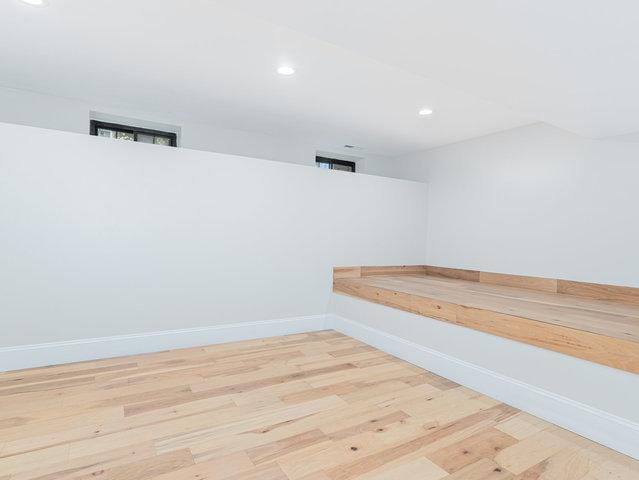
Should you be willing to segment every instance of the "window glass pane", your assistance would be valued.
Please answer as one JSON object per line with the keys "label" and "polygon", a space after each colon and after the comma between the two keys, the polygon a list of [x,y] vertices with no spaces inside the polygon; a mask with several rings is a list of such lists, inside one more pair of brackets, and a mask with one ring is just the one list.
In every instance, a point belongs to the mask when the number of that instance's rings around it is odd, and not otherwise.
{"label": "window glass pane", "polygon": [[97,136],[109,138],[114,138],[115,136],[115,132],[111,130],[100,128],[98,128],[97,132]]}
{"label": "window glass pane", "polygon": [[336,170],[347,171],[352,172],[353,170],[351,166],[343,165],[335,163],[333,165],[333,169]]}
{"label": "window glass pane", "polygon": [[331,168],[329,163],[321,162],[317,162],[317,166],[322,169],[329,169]]}
{"label": "window glass pane", "polygon": [[135,138],[133,133],[123,132],[117,132],[117,138],[120,139],[130,141],[135,141]]}
{"label": "window glass pane", "polygon": [[154,144],[175,147],[174,134],[170,132],[158,131],[157,133],[153,131],[148,131],[143,128],[130,125],[124,125],[105,123],[94,120],[90,121],[90,134],[107,138],[115,138],[128,141],[135,141],[143,143]]}

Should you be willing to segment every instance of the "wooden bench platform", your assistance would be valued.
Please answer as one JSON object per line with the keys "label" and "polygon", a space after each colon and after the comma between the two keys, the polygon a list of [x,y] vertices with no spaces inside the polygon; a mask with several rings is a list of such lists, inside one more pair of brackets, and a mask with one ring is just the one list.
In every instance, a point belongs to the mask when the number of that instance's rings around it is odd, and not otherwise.
{"label": "wooden bench platform", "polygon": [[594,284],[536,277],[529,277],[426,266],[403,266],[399,267],[338,267],[334,269],[333,291],[344,294],[540,347],[634,373],[639,373],[639,288]]}

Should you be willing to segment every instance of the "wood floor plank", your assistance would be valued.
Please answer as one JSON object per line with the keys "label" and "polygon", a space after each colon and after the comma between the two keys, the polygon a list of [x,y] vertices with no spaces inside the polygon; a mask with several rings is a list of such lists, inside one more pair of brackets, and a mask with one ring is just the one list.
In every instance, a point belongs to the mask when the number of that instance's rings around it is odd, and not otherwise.
{"label": "wood floor plank", "polygon": [[0,381],[0,389],[16,385],[17,384],[24,385],[47,382],[66,379],[76,377],[84,377],[92,375],[97,375],[106,372],[110,372],[137,369],[137,363],[121,363],[123,364],[110,365],[79,370],[62,371],[49,373],[43,372],[29,375],[28,371],[22,370],[23,374],[18,376],[8,377],[6,380]]}
{"label": "wood floor plank", "polygon": [[363,476],[361,480],[395,480],[399,479],[406,480],[440,480],[448,476],[447,472],[440,468],[427,458],[423,457],[419,457],[414,460],[399,464],[394,468],[387,469],[382,472],[372,472],[372,474]]}
{"label": "wood floor plank", "polygon": [[544,430],[499,452],[495,457],[496,462],[513,473],[519,474],[540,462],[544,461],[569,446],[566,441],[555,435],[548,430]]}
{"label": "wood floor plank", "polygon": [[20,444],[28,445],[38,443],[48,445],[47,440],[35,442],[42,437],[54,439],[60,436],[60,432],[64,432],[77,429],[93,431],[102,423],[114,423],[123,418],[123,412],[121,407],[109,407],[75,412],[48,419],[38,420],[5,429],[1,434],[6,441],[4,454],[21,450]]}
{"label": "wood floor plank", "polygon": [[157,455],[151,458],[124,465],[117,466],[104,471],[106,477],[110,480],[129,480],[133,478],[137,480],[145,480],[169,472],[174,472],[194,464],[193,457],[188,449],[184,449],[163,454]]}
{"label": "wood floor plank", "polygon": [[504,469],[489,459],[482,459],[445,478],[448,480],[513,480],[514,477],[512,473]]}
{"label": "wood floor plank", "polygon": [[448,380],[421,369],[336,332],[320,332],[132,356],[0,374],[0,480],[276,480],[613,480],[639,479],[638,462]]}
{"label": "wood floor plank", "polygon": [[522,412],[496,426],[497,429],[519,440],[522,440],[549,427],[549,423],[543,420],[523,412]]}
{"label": "wood floor plank", "polygon": [[317,429],[291,436],[283,439],[248,449],[246,452],[251,460],[256,465],[277,460],[278,458],[287,454],[327,440],[326,435],[318,429]]}
{"label": "wood floor plank", "polygon": [[519,442],[518,440],[508,435],[493,428],[489,428],[480,433],[437,451],[428,457],[436,464],[448,472],[453,473],[484,458],[493,459],[502,450]]}
{"label": "wood floor plank", "polygon": [[556,478],[564,480],[581,480],[596,471],[597,460],[591,456],[585,451],[578,448],[566,448],[545,460],[523,472],[515,478],[519,480],[523,480],[536,477],[540,479],[551,478]]}
{"label": "wood floor plank", "polygon": [[5,475],[13,475],[22,471],[31,465],[35,464],[43,466],[55,464],[67,458],[69,454],[69,445],[60,445],[31,451],[18,455],[3,455],[0,459],[0,474]]}
{"label": "wood floor plank", "polygon": [[55,480],[60,479],[69,480],[93,478],[101,478],[106,471],[114,467],[136,462],[143,459],[153,458],[156,453],[151,441],[146,443],[107,450],[94,455],[73,459],[65,459],[61,458],[58,462],[48,465],[32,464],[32,469],[15,474],[12,480]]}
{"label": "wood floor plank", "polygon": [[[217,458],[207,462],[194,464],[185,468],[156,476],[152,480],[223,480],[249,472],[254,472],[256,469],[253,463],[245,452],[240,451],[232,454]],[[271,465],[266,468],[273,468]],[[281,475],[281,471],[276,473]],[[264,471],[260,473],[269,473]]]}
{"label": "wood floor plank", "polygon": [[207,425],[181,433],[161,437],[156,440],[156,446],[160,451],[164,451],[188,446],[194,454],[210,458],[215,455],[230,453],[228,449],[235,444],[233,439],[238,439],[243,448],[249,448],[267,441],[263,435],[274,430],[279,431],[272,440],[294,435],[297,425],[291,429],[286,427],[296,424],[298,420],[322,411],[329,411],[345,403],[337,397],[333,396],[320,399],[302,404],[275,408],[269,406],[260,411],[251,414],[252,407],[237,409],[243,413],[239,416],[223,415],[218,421],[209,421]]}

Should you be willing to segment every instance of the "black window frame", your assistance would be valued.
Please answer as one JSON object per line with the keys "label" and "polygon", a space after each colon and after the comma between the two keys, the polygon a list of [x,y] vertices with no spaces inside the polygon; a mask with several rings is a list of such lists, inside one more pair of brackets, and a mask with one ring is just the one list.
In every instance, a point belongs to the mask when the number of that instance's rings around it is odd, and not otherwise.
{"label": "black window frame", "polygon": [[[335,165],[339,165],[343,166],[350,167],[352,173],[356,173],[356,163],[352,161],[349,161],[331,158],[320,156],[316,156],[316,164],[325,163],[330,165],[330,169],[334,169],[333,166]],[[345,170],[340,170],[343,171]]]}
{"label": "black window frame", "polygon": [[173,132],[169,132],[144,128],[134,126],[130,125],[118,124],[96,120],[90,120],[90,135],[97,136],[98,129],[116,130],[114,131],[129,133],[134,135],[134,141],[138,142],[137,135],[140,134],[159,136],[169,138],[170,143],[169,146],[173,147],[177,147],[177,134]]}

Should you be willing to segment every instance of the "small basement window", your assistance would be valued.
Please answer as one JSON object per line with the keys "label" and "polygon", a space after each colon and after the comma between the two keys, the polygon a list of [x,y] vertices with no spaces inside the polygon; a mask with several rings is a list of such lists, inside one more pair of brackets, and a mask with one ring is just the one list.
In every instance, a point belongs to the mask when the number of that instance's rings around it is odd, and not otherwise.
{"label": "small basement window", "polygon": [[108,138],[112,138],[129,141],[176,147],[177,145],[177,134],[173,132],[169,132],[154,130],[132,126],[104,122],[95,120],[90,120],[90,135]]}
{"label": "small basement window", "polygon": [[342,170],[340,171],[356,172],[356,166],[355,162],[324,157],[320,156],[316,156],[316,163],[319,168],[325,169]]}

